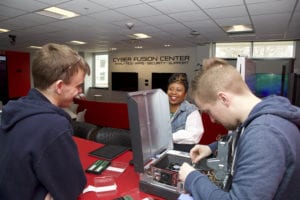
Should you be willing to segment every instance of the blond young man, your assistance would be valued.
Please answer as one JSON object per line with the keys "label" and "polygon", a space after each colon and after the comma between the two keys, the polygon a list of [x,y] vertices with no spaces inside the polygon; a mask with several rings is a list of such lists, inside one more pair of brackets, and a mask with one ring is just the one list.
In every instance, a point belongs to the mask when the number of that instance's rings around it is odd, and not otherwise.
{"label": "blond young man", "polygon": [[[254,200],[258,199],[268,200],[272,199],[293,200],[300,199],[300,157],[300,134],[299,130],[300,122],[300,111],[299,107],[291,105],[288,99],[278,96],[271,96],[261,99],[255,96],[250,90],[236,69],[224,60],[215,58],[204,60],[202,71],[193,78],[192,85],[192,91],[195,102],[201,111],[207,113],[212,121],[217,122],[221,124],[230,130],[238,130],[236,134],[238,139],[234,147],[230,174],[233,178],[228,181],[226,190],[219,188],[204,175],[185,162],[181,167],[179,173],[179,178],[183,181],[186,192],[191,194],[194,199],[208,200],[243,199],[249,199]],[[195,163],[217,151],[217,142],[209,145],[197,145],[190,151],[191,159]]]}
{"label": "blond young man", "polygon": [[32,71],[34,88],[29,91],[28,95],[17,100],[9,101],[3,108],[2,122],[0,128],[0,199],[4,199],[8,200],[12,199],[33,200],[53,199],[58,200],[76,200],[82,191],[86,183],[86,178],[80,162],[76,145],[72,138],[73,131],[70,116],[61,108],[69,107],[72,102],[74,97],[81,93],[85,75],[90,73],[90,69],[88,65],[79,54],[67,46],[56,44],[47,44],[37,51],[32,63]]}

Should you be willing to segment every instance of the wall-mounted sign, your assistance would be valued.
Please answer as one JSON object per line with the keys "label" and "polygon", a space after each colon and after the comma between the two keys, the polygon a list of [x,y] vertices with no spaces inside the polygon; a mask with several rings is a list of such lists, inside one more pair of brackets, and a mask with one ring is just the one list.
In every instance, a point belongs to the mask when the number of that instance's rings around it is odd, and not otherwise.
{"label": "wall-mounted sign", "polygon": [[189,64],[190,58],[190,56],[121,56],[119,57],[113,57],[112,60],[113,65],[166,65],[185,65]]}

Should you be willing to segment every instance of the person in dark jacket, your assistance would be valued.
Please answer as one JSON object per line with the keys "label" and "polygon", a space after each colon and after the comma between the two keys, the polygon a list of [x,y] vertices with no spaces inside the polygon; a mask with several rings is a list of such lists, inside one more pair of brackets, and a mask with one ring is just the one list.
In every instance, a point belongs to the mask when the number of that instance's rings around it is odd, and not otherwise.
{"label": "person in dark jacket", "polygon": [[[179,177],[184,183],[184,188],[194,199],[209,200],[245,199],[258,200],[269,200],[273,199],[284,200],[295,200],[300,199],[300,133],[299,129],[300,125],[300,108],[292,105],[287,98],[279,96],[272,95],[262,99],[255,96],[248,87],[237,70],[222,59],[213,58],[204,60],[202,72],[195,76],[192,82],[192,91],[194,99],[201,111],[208,113],[212,121],[220,123],[230,130],[238,130],[231,134],[236,136],[232,148],[233,148],[230,167],[230,178],[226,179],[227,185],[226,189],[218,187],[215,183],[211,182],[208,177],[196,170],[191,165],[184,163],[181,167],[179,173]],[[190,152],[192,162],[195,163],[217,151],[217,145],[214,143],[208,146],[204,145],[196,145]]]}
{"label": "person in dark jacket", "polygon": [[90,69],[88,65],[79,54],[67,46],[50,43],[38,50],[32,62],[32,71],[34,87],[29,91],[28,95],[17,100],[11,100],[3,107],[2,120],[0,131],[0,199],[11,200],[21,199],[24,200],[42,200],[46,199],[65,200],[76,200],[86,185],[86,177],[79,158],[77,147],[72,138],[73,131],[70,117],[62,108],[70,106],[75,96],[82,92],[82,85],[84,81],[85,75],[90,73]]}

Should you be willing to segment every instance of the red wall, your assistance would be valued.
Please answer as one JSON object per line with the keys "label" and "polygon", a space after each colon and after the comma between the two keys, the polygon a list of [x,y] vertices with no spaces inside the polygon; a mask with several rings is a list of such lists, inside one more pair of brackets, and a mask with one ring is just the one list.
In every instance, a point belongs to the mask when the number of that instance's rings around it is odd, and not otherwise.
{"label": "red wall", "polygon": [[8,85],[8,92],[9,98],[15,98],[23,96],[25,96],[28,92],[30,88],[30,54],[28,53],[21,52],[5,51],[5,53],[7,60]]}
{"label": "red wall", "polygon": [[125,129],[129,129],[129,125],[128,110],[127,103],[107,102],[106,102],[83,100],[75,98],[73,102],[79,105],[77,109],[78,112],[83,110],[86,109],[85,117],[85,121],[92,124],[103,127],[107,127]]}
{"label": "red wall", "polygon": [[209,117],[206,113],[202,113],[202,120],[204,128],[204,133],[200,141],[200,144],[209,144],[216,141],[219,136],[221,135],[225,135],[229,132],[228,131],[226,128],[219,124],[211,122],[211,121]]}

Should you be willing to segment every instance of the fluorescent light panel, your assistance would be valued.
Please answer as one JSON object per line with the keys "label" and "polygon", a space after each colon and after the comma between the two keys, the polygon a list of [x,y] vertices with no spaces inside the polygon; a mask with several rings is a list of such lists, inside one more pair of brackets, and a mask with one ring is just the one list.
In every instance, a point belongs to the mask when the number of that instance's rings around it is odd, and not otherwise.
{"label": "fluorescent light panel", "polygon": [[135,39],[145,39],[150,38],[152,37],[148,35],[143,33],[136,33],[133,35],[137,38]]}
{"label": "fluorescent light panel", "polygon": [[48,8],[47,8],[43,10],[36,12],[37,13],[41,15],[42,15],[58,19],[65,19],[75,17],[80,15],[71,11],[66,10],[56,7],[50,7]]}
{"label": "fluorescent light panel", "polygon": [[226,26],[222,28],[226,31],[226,32],[230,34],[233,33],[231,34],[238,33],[246,33],[253,32],[253,29],[251,25],[234,25],[232,26]]}
{"label": "fluorescent light panel", "polygon": [[86,42],[74,40],[69,42],[72,44],[77,45],[81,45],[86,44]]}
{"label": "fluorescent light panel", "polygon": [[0,33],[9,32],[10,30],[2,28],[0,28]]}
{"label": "fluorescent light panel", "polygon": [[43,47],[39,46],[37,46],[31,45],[33,46],[29,46],[28,48],[35,49],[41,49]]}

